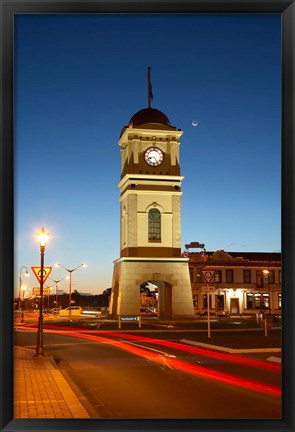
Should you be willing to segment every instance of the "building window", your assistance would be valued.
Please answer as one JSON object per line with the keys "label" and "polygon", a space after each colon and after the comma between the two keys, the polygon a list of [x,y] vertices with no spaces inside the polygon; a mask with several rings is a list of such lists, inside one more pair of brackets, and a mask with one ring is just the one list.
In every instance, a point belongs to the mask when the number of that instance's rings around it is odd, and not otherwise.
{"label": "building window", "polygon": [[274,284],[275,282],[275,274],[274,270],[269,270],[268,277],[268,283],[270,284]]}
{"label": "building window", "polygon": [[263,279],[262,272],[261,270],[257,270],[256,273],[256,284],[257,288],[262,288],[263,286]]}
{"label": "building window", "polygon": [[247,269],[243,270],[243,283],[248,284],[252,283],[251,282],[251,271],[252,270]]}
{"label": "building window", "polygon": [[216,270],[214,277],[214,282],[217,283],[221,283],[222,281],[222,270]]}
{"label": "building window", "polygon": [[198,308],[198,295],[194,295],[193,298],[193,302],[194,308]]}
{"label": "building window", "polygon": [[197,271],[197,276],[196,274],[197,278],[196,281],[197,283],[201,283],[202,281],[202,276],[201,269],[198,268]]}
{"label": "building window", "polygon": [[148,217],[148,237],[149,241],[157,240],[161,240],[161,214],[159,210],[155,208],[153,208],[149,210]]}
{"label": "building window", "polygon": [[261,295],[259,294],[255,294],[254,297],[254,305],[255,309],[261,309]]}
{"label": "building window", "polygon": [[219,310],[224,309],[224,295],[216,295],[216,309]]}
{"label": "building window", "polygon": [[262,297],[262,308],[268,308],[270,307],[269,298],[269,294],[263,294]]}
{"label": "building window", "polygon": [[282,302],[281,293],[278,293],[278,306],[280,310],[282,306]]}
{"label": "building window", "polygon": [[[203,296],[203,308],[208,308],[208,295],[206,294],[204,295]],[[209,296],[209,307],[211,310],[212,306],[212,298],[210,294]]]}
{"label": "building window", "polygon": [[252,294],[248,294],[247,292],[246,299],[246,309],[253,309],[253,296]]}
{"label": "building window", "polygon": [[226,269],[226,282],[229,283],[233,283],[233,270],[231,269]]}
{"label": "building window", "polygon": [[279,270],[279,283],[281,284],[282,283],[281,270]]}
{"label": "building window", "polygon": [[189,267],[190,281],[193,282],[194,282],[194,268],[193,267]]}

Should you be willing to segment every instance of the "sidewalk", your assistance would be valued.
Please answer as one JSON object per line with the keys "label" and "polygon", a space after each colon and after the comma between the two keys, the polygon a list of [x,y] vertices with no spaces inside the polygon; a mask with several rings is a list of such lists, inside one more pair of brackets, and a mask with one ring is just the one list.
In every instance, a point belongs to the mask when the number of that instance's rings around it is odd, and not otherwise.
{"label": "sidewalk", "polygon": [[15,363],[14,374],[14,418],[88,418],[90,417],[61,373],[55,366],[48,356],[42,357],[33,357],[35,351],[15,346],[15,350],[14,359]]}

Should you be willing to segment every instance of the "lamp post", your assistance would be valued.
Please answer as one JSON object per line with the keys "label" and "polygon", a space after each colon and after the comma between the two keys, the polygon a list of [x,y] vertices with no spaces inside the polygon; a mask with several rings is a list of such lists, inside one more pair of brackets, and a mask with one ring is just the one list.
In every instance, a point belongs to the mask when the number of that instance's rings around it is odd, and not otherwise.
{"label": "lamp post", "polygon": [[[48,310],[50,307],[50,290],[53,288],[50,286],[45,287],[48,289],[48,293],[47,300],[48,298],[47,305]],[[44,300],[44,307],[45,305],[45,298]]]}
{"label": "lamp post", "polygon": [[55,280],[49,277],[47,278],[51,280],[55,283],[56,295],[56,299],[55,304],[56,302],[56,309],[58,306],[58,286],[60,282],[66,278],[70,278],[67,276],[59,280]]}
{"label": "lamp post", "polygon": [[19,274],[19,319],[21,316],[21,298],[22,282],[21,273],[22,269],[26,269],[26,271],[25,276],[28,277],[29,275],[28,268],[26,266],[22,266],[20,269]]}
{"label": "lamp post", "polygon": [[56,267],[61,267],[67,271],[68,272],[69,272],[70,283],[69,290],[69,318],[71,318],[71,303],[72,285],[72,273],[76,270],[81,267],[87,267],[87,264],[83,264],[83,263],[79,265],[75,268],[73,269],[69,269],[63,266],[62,264],[58,263],[54,265],[58,266]]}
{"label": "lamp post", "polygon": [[40,290],[39,309],[38,326],[37,337],[37,341],[36,352],[33,357],[40,357],[45,355],[43,349],[43,298],[44,264],[44,257],[46,244],[49,236],[45,231],[43,226],[41,231],[38,235],[38,238],[40,246],[41,263],[40,276]]}

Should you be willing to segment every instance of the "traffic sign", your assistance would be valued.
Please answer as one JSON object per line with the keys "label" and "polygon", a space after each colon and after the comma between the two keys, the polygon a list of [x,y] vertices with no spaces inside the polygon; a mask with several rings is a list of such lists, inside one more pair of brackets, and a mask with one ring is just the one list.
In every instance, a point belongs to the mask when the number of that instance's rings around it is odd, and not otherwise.
{"label": "traffic sign", "polygon": [[[33,266],[31,268],[37,279],[40,284],[41,282],[41,267]],[[52,270],[52,267],[43,267],[43,282],[44,284],[47,279]]]}
{"label": "traffic sign", "polygon": [[215,291],[215,287],[213,286],[203,286],[202,288],[202,292],[213,292]]}
{"label": "traffic sign", "polygon": [[[33,295],[38,296],[40,296],[40,288],[38,287],[34,288],[33,289]],[[50,288],[48,287],[44,287],[43,290],[43,295],[50,295]]]}
{"label": "traffic sign", "polygon": [[210,284],[213,279],[216,272],[215,270],[202,270],[202,274],[208,285]]}

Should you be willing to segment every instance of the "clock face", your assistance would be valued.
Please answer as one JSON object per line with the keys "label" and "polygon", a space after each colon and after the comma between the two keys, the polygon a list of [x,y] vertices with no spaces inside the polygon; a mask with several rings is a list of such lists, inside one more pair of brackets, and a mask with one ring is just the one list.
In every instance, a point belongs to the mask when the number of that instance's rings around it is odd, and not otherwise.
{"label": "clock face", "polygon": [[161,165],[164,159],[164,157],[163,153],[159,148],[155,147],[150,147],[145,151],[145,155],[144,155],[146,163],[152,166],[157,166]]}

